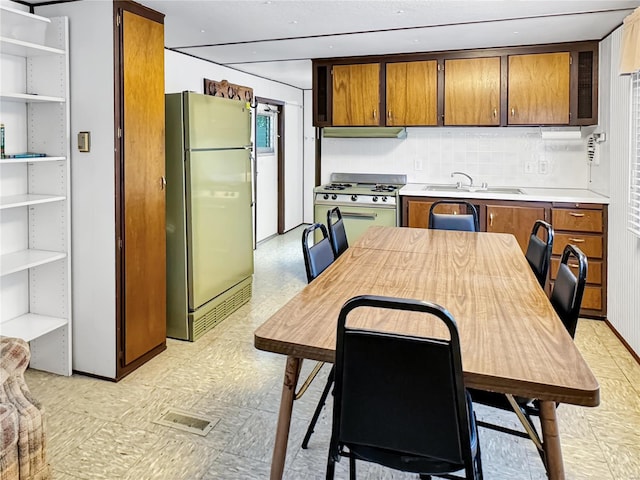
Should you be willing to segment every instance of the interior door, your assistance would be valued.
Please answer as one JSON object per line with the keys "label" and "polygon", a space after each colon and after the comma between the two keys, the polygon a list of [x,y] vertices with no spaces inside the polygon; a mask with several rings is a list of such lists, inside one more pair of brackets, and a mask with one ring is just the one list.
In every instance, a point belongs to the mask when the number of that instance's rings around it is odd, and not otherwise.
{"label": "interior door", "polygon": [[256,163],[256,243],[278,233],[278,137],[277,133],[278,117],[277,109],[261,104],[258,106],[256,136],[257,149]]}
{"label": "interior door", "polygon": [[121,181],[122,209],[121,232],[122,238],[121,275],[123,354],[123,364],[127,365],[166,342],[166,262],[165,239],[165,193],[164,189],[165,161],[164,54],[164,31],[163,24],[124,10],[122,17],[122,130]]}

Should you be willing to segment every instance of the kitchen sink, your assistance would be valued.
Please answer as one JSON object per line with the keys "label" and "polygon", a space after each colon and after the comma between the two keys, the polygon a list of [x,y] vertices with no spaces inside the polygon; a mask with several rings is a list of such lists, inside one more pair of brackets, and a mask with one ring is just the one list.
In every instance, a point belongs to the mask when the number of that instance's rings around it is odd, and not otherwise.
{"label": "kitchen sink", "polygon": [[511,194],[521,194],[525,193],[521,189],[512,187],[488,187],[484,188],[480,187],[473,187],[465,186],[459,187],[454,184],[450,185],[427,185],[424,190],[427,191],[452,192],[469,192],[488,193]]}
{"label": "kitchen sink", "polygon": [[495,187],[491,188],[488,188],[484,190],[478,190],[478,191],[490,193],[516,194],[521,194],[525,193],[520,189],[518,188],[504,187]]}

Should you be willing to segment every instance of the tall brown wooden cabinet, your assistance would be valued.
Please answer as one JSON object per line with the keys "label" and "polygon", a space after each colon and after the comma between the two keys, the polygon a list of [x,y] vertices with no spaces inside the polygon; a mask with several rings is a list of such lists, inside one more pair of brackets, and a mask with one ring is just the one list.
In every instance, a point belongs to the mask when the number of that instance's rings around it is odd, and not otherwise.
{"label": "tall brown wooden cabinet", "polygon": [[166,262],[165,239],[165,177],[164,36],[163,15],[131,2],[114,1],[116,28],[116,129],[116,227],[117,243],[116,308],[118,363],[115,376],[121,377],[166,348]]}

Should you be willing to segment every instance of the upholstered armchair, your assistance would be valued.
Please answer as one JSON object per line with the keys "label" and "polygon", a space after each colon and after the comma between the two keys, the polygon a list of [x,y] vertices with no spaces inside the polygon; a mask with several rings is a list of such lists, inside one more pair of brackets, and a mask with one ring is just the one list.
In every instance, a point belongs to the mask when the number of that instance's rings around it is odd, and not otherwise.
{"label": "upholstered armchair", "polygon": [[0,443],[0,475],[1,479],[38,480],[50,479],[50,468],[46,460],[46,451],[43,410],[40,404],[32,396],[24,380],[24,373],[30,361],[29,345],[21,339],[8,337],[0,337],[0,426],[1,430]]}

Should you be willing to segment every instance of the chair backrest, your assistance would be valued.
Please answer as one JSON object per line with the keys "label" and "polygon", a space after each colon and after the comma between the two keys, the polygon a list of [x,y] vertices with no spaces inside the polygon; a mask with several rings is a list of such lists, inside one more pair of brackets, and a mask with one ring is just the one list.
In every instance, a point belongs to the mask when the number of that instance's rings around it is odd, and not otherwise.
{"label": "chair backrest", "polygon": [[[472,460],[470,425],[463,379],[458,330],[455,322],[450,313],[438,305],[416,300],[373,296],[359,296],[346,301],[340,312],[337,326],[333,423],[330,455],[336,454],[341,445],[348,445],[351,451],[359,446],[378,449],[408,457],[435,458],[465,468]],[[444,323],[449,333],[449,339],[442,339],[406,336],[347,326],[346,321],[350,312],[360,307],[423,312],[425,322]]]}
{"label": "chair backrest", "polygon": [[[568,244],[564,249],[563,253],[551,295],[551,303],[571,336],[574,337],[582,301],[585,286],[588,267],[587,259],[583,252],[575,246]],[[571,258],[576,259],[578,271],[575,276],[569,264]]]}
{"label": "chair backrest", "polygon": [[[429,220],[428,225],[430,229],[452,230],[478,232],[479,230],[479,219],[476,207],[471,203],[463,201],[441,200],[433,203],[430,208],[429,213]],[[433,212],[437,207],[444,204],[456,205],[465,207],[467,213],[459,214],[443,214]]]}
{"label": "chair backrest", "polygon": [[[310,282],[323,272],[334,261],[335,257],[331,246],[326,227],[320,223],[315,223],[304,230],[302,237],[302,247],[307,277],[307,281]],[[315,233],[318,228],[322,234],[322,239],[311,246],[310,247],[309,236]]]}
{"label": "chair backrest", "polygon": [[[526,258],[541,286],[544,288],[548,274],[550,263],[550,259],[553,245],[554,231],[550,224],[541,220],[537,220],[533,226],[526,252]],[[537,235],[541,228],[545,231],[546,240],[544,240]]]}
{"label": "chair backrest", "polygon": [[[339,257],[348,247],[348,242],[344,225],[339,207],[335,207],[327,211],[327,223],[330,241],[335,257]],[[332,223],[334,214],[338,219]]]}

